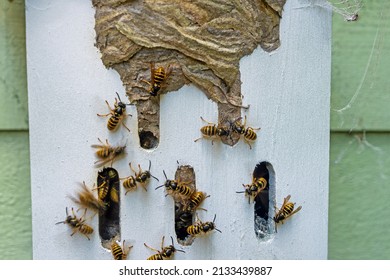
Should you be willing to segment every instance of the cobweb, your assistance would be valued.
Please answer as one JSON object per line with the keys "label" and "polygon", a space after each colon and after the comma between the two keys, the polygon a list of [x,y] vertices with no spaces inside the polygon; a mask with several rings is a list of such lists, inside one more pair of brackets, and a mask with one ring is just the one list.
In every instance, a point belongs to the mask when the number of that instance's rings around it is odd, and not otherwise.
{"label": "cobweb", "polygon": [[347,21],[357,21],[359,17],[359,12],[363,5],[361,0],[328,0],[330,1],[322,0],[300,0],[298,1],[306,6],[301,7],[299,8],[309,7],[309,6],[313,7],[315,6],[320,7],[331,10],[335,13],[340,15]]}
{"label": "cobweb", "polygon": [[[368,59],[363,73],[359,83],[352,97],[346,105],[338,109],[331,109],[341,115],[344,111],[345,111],[351,108],[351,107],[361,92],[362,86],[365,84],[366,80],[367,74],[369,71],[370,66],[373,64],[374,68],[373,71],[377,70],[376,69],[377,63],[372,63],[375,61],[377,62],[379,57],[380,43],[383,40],[378,40],[381,28],[383,16],[382,12],[381,15],[380,20],[376,29],[375,37],[374,37],[372,45]],[[383,35],[379,38],[383,39]]]}
{"label": "cobweb", "polygon": [[[387,169],[385,166],[385,160],[384,160],[387,156],[385,151],[381,148],[371,143],[367,140],[367,134],[365,129],[361,132],[352,132],[348,133],[352,136],[352,139],[346,143],[346,144],[338,154],[336,158],[333,163],[338,165],[349,153],[354,152],[358,154],[362,154],[368,149],[377,154],[376,161],[378,168],[379,175],[381,179],[386,179],[389,177],[385,174],[387,173]],[[356,150],[356,144],[359,145]],[[364,158],[364,156],[361,157]]]}

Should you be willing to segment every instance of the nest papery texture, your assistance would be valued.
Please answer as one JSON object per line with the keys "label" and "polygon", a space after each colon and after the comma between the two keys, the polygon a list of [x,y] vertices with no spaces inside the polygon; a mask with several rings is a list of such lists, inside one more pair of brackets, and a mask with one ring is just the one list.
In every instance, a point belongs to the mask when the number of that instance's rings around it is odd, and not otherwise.
{"label": "nest papery texture", "polygon": [[[105,66],[115,68],[120,74],[131,102],[139,103],[148,102],[148,85],[140,83],[140,79],[150,79],[150,62],[155,62],[155,67],[173,65],[174,70],[163,92],[175,90],[187,83],[193,83],[203,91],[209,99],[219,103],[219,111],[228,108],[229,113],[219,112],[220,117],[232,119],[240,116],[240,108],[231,104],[241,105],[241,90],[240,83],[239,61],[242,57],[251,53],[259,44],[265,51],[271,51],[279,47],[279,25],[281,12],[286,0],[170,0],[92,0],[96,10],[96,44],[102,54],[102,60]],[[159,125],[153,122],[140,129],[154,130]],[[154,49],[159,55],[152,55]],[[159,102],[151,102],[157,106]],[[174,75],[183,76],[178,78]]]}

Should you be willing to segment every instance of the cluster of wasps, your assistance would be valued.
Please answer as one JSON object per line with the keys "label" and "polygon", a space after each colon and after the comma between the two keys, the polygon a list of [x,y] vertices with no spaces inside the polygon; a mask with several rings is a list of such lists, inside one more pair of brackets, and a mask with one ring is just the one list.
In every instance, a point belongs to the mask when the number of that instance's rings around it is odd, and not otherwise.
{"label": "cluster of wasps", "polygon": [[[241,121],[242,117],[237,118],[234,120],[227,120],[228,125],[224,125],[212,123],[205,120],[201,117],[202,121],[206,122],[208,124],[200,128],[201,135],[203,136],[193,141],[195,142],[204,137],[213,139],[212,142],[213,144],[215,138],[225,137],[224,136],[228,137],[235,133],[239,134],[249,146],[251,150],[252,148],[251,143],[257,139],[257,135],[256,131],[260,130],[261,128],[246,126],[246,115],[243,124]],[[166,81],[172,72],[172,67],[173,66],[169,65],[166,70],[163,66],[159,66],[156,70],[154,63],[151,63],[150,67],[151,71],[151,82],[143,79],[140,81],[149,85],[148,92],[152,97],[158,96],[166,85]],[[227,101],[233,106],[237,106],[239,105],[232,104],[227,97]],[[238,106],[244,108],[250,108],[243,106]]]}
{"label": "cluster of wasps", "polygon": [[[123,186],[127,192],[135,190],[139,184],[146,190],[145,186],[150,178],[158,179],[150,173],[151,164],[149,160],[149,170],[144,170],[138,165],[138,171],[135,171],[130,162],[129,165],[134,174],[124,178],[120,178],[116,169],[112,168],[113,162],[121,156],[125,154],[126,145],[121,145],[113,146],[107,140],[104,142],[98,137],[99,144],[95,144],[90,147],[95,148],[95,155],[98,160],[94,162],[96,168],[104,167],[97,173],[97,187],[88,188],[84,181],[75,196],[68,196],[79,208],[76,210],[72,207],[70,211],[66,207],[66,219],[55,224],[67,224],[72,230],[71,236],[78,232],[90,240],[90,235],[94,233],[94,229],[87,222],[97,214],[100,216],[107,215],[110,217],[118,209],[119,199],[119,191],[120,181],[123,180]],[[126,106],[130,105],[122,102],[118,93],[115,93],[119,99],[115,98],[114,108],[111,107],[107,100],[105,101],[109,109],[109,114],[96,114],[100,117],[105,117],[109,116],[107,123],[107,129],[112,132],[116,131],[121,124],[129,131],[131,130],[125,125],[124,121],[126,117],[131,115],[126,113]],[[120,246],[117,240],[113,239],[110,246],[111,252],[115,260],[119,260],[126,259],[129,252],[133,246],[125,246],[125,239]],[[80,209],[84,209],[83,215],[79,217],[77,213]],[[88,218],[86,216],[88,209],[94,214]]]}
{"label": "cluster of wasps", "polygon": [[[94,164],[96,168],[104,167],[98,172],[97,185],[90,188],[83,182],[76,196],[70,196],[71,200],[80,207],[76,210],[66,208],[66,219],[55,224],[67,224],[72,230],[71,236],[78,232],[83,235],[89,240],[95,230],[86,222],[97,214],[101,216],[112,210],[113,206],[119,203],[119,188],[121,180],[126,195],[140,186],[147,192],[146,186],[151,178],[160,181],[150,173],[151,164],[150,160],[148,170],[143,170],[138,163],[138,171],[135,170],[130,161],[129,168],[134,174],[120,179],[117,171],[112,166],[114,161],[125,153],[126,145],[120,145],[114,146],[109,143],[108,139],[104,142],[98,137],[99,144],[90,146],[96,150],[95,154],[98,159]],[[194,190],[189,186],[190,182],[168,179],[164,170],[165,183],[155,189],[165,187],[166,195],[170,195],[177,202],[181,205],[181,212],[179,220],[184,226],[185,232],[192,237],[197,237],[208,234],[213,231],[221,232],[215,225],[216,214],[212,221],[202,222],[198,216],[197,210],[206,210],[199,206],[208,196],[205,192]],[[246,115],[242,124],[242,117],[225,122],[227,125],[217,124],[200,119],[208,124],[200,128],[202,136],[194,141],[196,142],[203,138],[211,138],[213,143],[215,138],[230,137],[235,133],[240,135],[252,150],[251,142],[257,139],[256,131],[261,129],[247,126],[246,125],[247,120]],[[121,125],[130,132],[125,123],[125,119],[132,114],[126,114],[126,108],[129,104],[123,103],[117,92],[113,109],[107,101],[105,101],[109,110],[108,114],[96,114],[100,117],[109,117],[107,123],[107,129],[112,132],[116,131]],[[166,69],[161,66],[156,69],[153,62],[151,65],[151,81],[140,80],[149,85],[148,92],[152,97],[158,96],[172,71],[171,65]],[[173,239],[171,235],[171,245],[164,246],[164,235],[159,250],[155,249],[144,243],[145,247],[155,252],[147,260],[164,260],[171,259],[176,251],[185,252],[174,247]],[[236,193],[245,193],[249,202],[255,199],[258,194],[266,188],[268,183],[265,178],[254,178],[250,184],[243,184],[245,190]],[[290,195],[285,198],[282,207],[277,210],[273,219],[275,223],[281,223],[303,208],[300,206],[295,209],[295,203],[289,202]],[[133,246],[125,246],[125,239],[120,246],[118,239],[111,241],[111,253],[115,260],[125,260]],[[94,214],[89,218],[85,217],[88,209]],[[78,211],[84,209],[83,215],[78,216]],[[196,217],[195,222],[191,222],[194,214]],[[97,191],[97,198],[93,191]],[[108,163],[111,167],[105,167]]]}
{"label": "cluster of wasps", "polygon": [[[257,196],[264,190],[268,187],[268,182],[264,177],[260,177],[252,176],[252,182],[249,184],[242,184],[245,190],[241,191],[236,191],[236,193],[244,193],[247,198],[248,196],[248,203],[254,202]],[[282,205],[279,210],[275,205],[275,214],[272,220],[277,224],[282,223],[296,213],[302,209],[302,205],[295,208],[295,203],[289,201],[292,195],[287,195],[289,196],[285,197]]]}
{"label": "cluster of wasps", "polygon": [[[83,182],[80,189],[75,196],[68,196],[72,201],[80,207],[76,210],[71,207],[71,214],[66,207],[66,219],[55,224],[67,224],[72,230],[71,236],[78,232],[90,240],[90,236],[95,230],[86,222],[97,214],[100,216],[104,215],[111,211],[115,205],[119,203],[119,186],[121,180],[126,193],[136,190],[139,185],[147,192],[146,186],[150,179],[153,178],[158,181],[160,180],[150,173],[151,161],[149,161],[149,169],[144,171],[138,163],[138,172],[134,169],[130,161],[129,168],[135,174],[122,178],[119,177],[118,173],[112,166],[115,160],[125,153],[126,145],[120,145],[114,146],[109,143],[107,138],[104,142],[98,137],[99,144],[95,144],[90,147],[95,148],[95,156],[99,159],[93,163],[98,168],[103,167],[103,169],[98,171],[97,181],[97,185],[90,188]],[[164,186],[168,194],[178,199],[180,197],[185,204],[185,211],[189,213],[193,213],[207,196],[202,192],[193,192],[182,182],[167,179],[165,184],[156,188]],[[114,108],[111,107],[107,100],[105,101],[110,112],[106,114],[96,114],[100,117],[109,117],[107,123],[107,129],[112,132],[116,131],[121,124],[129,131],[131,130],[125,125],[124,121],[126,117],[131,115],[126,113],[126,106],[131,105],[123,103],[118,93],[115,93],[119,99],[115,98]],[[155,71],[154,66],[152,66],[152,81],[147,83],[151,86],[150,91],[151,96],[156,96],[170,71],[167,74],[162,66]],[[164,238],[163,236],[160,250],[157,250],[145,244],[146,247],[157,252],[149,257],[150,260],[157,260],[170,259],[176,251],[185,252],[174,247],[173,240],[171,236],[172,244],[164,247]],[[188,233],[194,236],[209,232],[215,228],[215,217],[213,222],[202,222],[198,219],[194,224],[188,227]],[[113,240],[111,244],[111,252],[115,260],[119,260],[126,259],[130,250],[133,246],[125,247],[125,241],[120,245],[117,240]],[[87,209],[94,213],[90,218],[86,218]],[[84,213],[79,218],[77,212],[84,208]],[[93,192],[97,191],[97,197]],[[109,164],[111,167],[104,167]]]}
{"label": "cluster of wasps", "polygon": [[233,133],[236,133],[243,137],[244,141],[249,145],[250,149],[252,149],[251,143],[257,139],[257,135],[256,131],[262,128],[257,128],[246,126],[247,119],[245,115],[244,123],[241,122],[242,116],[232,121],[227,121],[228,125],[217,124],[207,121],[202,117],[200,119],[208,124],[200,128],[201,135],[203,136],[193,141],[196,142],[203,138],[207,138],[212,139],[212,145],[215,138],[227,137],[231,137]]}
{"label": "cluster of wasps", "polygon": [[[168,178],[164,170],[163,171],[166,180],[165,183],[157,187],[156,189],[158,189],[165,186],[166,196],[171,196],[180,209],[178,221],[176,221],[176,226],[184,230],[185,230],[186,234],[192,237],[197,237],[204,236],[210,233],[214,230],[221,232],[220,230],[216,228],[215,222],[216,214],[214,217],[213,221],[209,221],[205,222],[201,221],[196,212],[198,210],[206,210],[200,207],[202,203],[209,195],[202,191],[196,190],[190,187],[191,182],[186,182],[179,180],[168,179]],[[193,215],[196,215],[196,219],[195,222],[192,222]]]}

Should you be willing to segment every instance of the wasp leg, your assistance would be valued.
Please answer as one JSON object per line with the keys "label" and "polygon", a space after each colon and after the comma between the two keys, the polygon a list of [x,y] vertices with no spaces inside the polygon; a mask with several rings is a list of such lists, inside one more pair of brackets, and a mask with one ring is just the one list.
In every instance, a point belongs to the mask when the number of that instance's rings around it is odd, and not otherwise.
{"label": "wasp leg", "polygon": [[[123,120],[122,119],[122,124],[130,133],[130,129],[125,125]],[[128,114],[131,116],[133,115]]]}

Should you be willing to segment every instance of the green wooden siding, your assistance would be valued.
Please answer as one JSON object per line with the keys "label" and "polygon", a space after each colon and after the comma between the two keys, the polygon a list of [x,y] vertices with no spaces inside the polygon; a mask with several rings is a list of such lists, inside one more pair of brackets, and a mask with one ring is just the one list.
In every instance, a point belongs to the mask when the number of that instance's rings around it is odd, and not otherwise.
{"label": "green wooden siding", "polygon": [[17,132],[4,131],[0,133],[0,226],[0,259],[32,259],[32,231],[31,208],[30,169],[29,168],[29,140],[27,131]]}
{"label": "green wooden siding", "polygon": [[27,86],[26,69],[25,34],[25,6],[23,0],[14,0],[13,2],[2,0],[0,4],[0,120],[0,259],[32,259],[32,230],[29,150],[28,119]]}
{"label": "green wooden siding", "polygon": [[[389,179],[390,175],[390,112],[389,108],[390,98],[388,91],[390,80],[387,75],[390,64],[390,23],[387,19],[390,15],[390,2],[386,0],[367,1],[361,12],[359,22],[346,23],[338,15],[334,15],[333,36],[331,123],[329,229],[329,259],[390,259],[390,240],[388,215],[377,216],[387,205],[387,200],[390,195]],[[31,205],[30,190],[28,132],[28,121],[25,37],[24,0],[11,1],[0,1],[0,99],[0,186],[0,259],[32,259]],[[345,107],[352,99],[351,106],[339,113],[335,110]]]}
{"label": "green wooden siding", "polygon": [[332,66],[331,123],[330,180],[329,215],[329,259],[390,259],[390,229],[388,216],[378,214],[385,210],[390,196],[390,95],[387,91],[390,87],[389,71],[390,63],[390,2],[386,0],[364,1],[364,5],[359,14],[359,21],[351,23],[343,21],[339,16],[335,15],[333,21]]}
{"label": "green wooden siding", "polygon": [[384,133],[352,134],[344,133],[332,133],[331,139],[330,176],[329,219],[329,251],[328,258],[333,259],[390,259],[390,239],[389,234],[390,216],[386,214],[390,191],[389,181],[390,177],[390,144],[390,133]]}
{"label": "green wooden siding", "polygon": [[382,0],[365,1],[358,22],[346,22],[335,14],[333,24],[332,61],[332,68],[331,127],[332,131],[366,130],[373,131],[383,131],[388,132],[390,128],[390,95],[387,91],[390,87],[389,71],[390,61],[390,1]]}
{"label": "green wooden siding", "polygon": [[0,130],[28,130],[27,82],[26,73],[25,31],[24,1],[18,0],[10,2],[7,0],[2,0],[0,3],[0,101]]}

